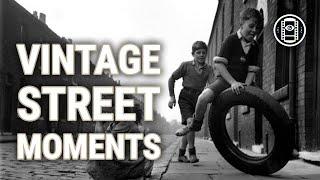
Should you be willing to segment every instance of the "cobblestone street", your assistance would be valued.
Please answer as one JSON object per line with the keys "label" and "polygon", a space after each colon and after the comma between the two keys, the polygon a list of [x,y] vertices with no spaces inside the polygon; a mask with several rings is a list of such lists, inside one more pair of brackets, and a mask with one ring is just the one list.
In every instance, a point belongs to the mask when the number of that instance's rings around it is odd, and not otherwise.
{"label": "cobblestone street", "polygon": [[[43,179],[47,180],[60,179],[66,180],[70,179],[85,180],[90,179],[90,176],[87,174],[86,169],[87,161],[70,161],[62,160],[50,161],[46,160],[38,161],[20,161],[16,160],[16,143],[12,142],[13,143],[0,143],[0,154],[1,158],[0,165],[0,179],[13,180],[17,179],[21,180],[25,180],[36,179],[36,180]],[[163,152],[171,143],[176,142],[176,136],[168,136],[164,135],[166,136],[162,136],[162,148]],[[154,172],[161,173],[162,162],[161,158],[155,162],[154,168]]]}
{"label": "cobblestone street", "polygon": [[64,160],[50,161],[45,160],[41,161],[20,161],[16,160],[16,143],[2,143],[0,150],[1,159],[0,164],[0,179],[27,179],[25,180],[34,179],[76,179],[89,179],[89,175],[86,172],[86,167],[87,161],[62,161]]}

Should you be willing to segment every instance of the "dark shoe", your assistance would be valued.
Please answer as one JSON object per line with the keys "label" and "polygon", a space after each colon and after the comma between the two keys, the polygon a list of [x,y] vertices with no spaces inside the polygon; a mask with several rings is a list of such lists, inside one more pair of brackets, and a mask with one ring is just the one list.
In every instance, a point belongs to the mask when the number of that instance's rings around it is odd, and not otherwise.
{"label": "dark shoe", "polygon": [[195,163],[199,162],[199,160],[196,155],[190,155],[189,157],[190,159],[190,163]]}
{"label": "dark shoe", "polygon": [[191,122],[189,126],[188,124],[190,130],[193,131],[200,131],[203,123],[203,118],[200,119],[202,120],[199,120],[195,118],[195,114],[194,113],[193,118]]}
{"label": "dark shoe", "polygon": [[181,162],[187,163],[190,162],[186,156],[185,155],[186,149],[181,149],[180,147],[179,152],[179,154],[178,161]]}
{"label": "dark shoe", "polygon": [[183,156],[179,156],[178,159],[179,162],[188,163],[190,162],[188,158],[184,155]]}
{"label": "dark shoe", "polygon": [[189,133],[190,132],[190,128],[188,126],[184,126],[186,127],[183,127],[177,130],[175,133],[176,136],[183,136]]}
{"label": "dark shoe", "polygon": [[194,148],[190,149],[189,150],[189,158],[191,163],[195,163],[200,161],[199,160],[196,155],[196,149]]}

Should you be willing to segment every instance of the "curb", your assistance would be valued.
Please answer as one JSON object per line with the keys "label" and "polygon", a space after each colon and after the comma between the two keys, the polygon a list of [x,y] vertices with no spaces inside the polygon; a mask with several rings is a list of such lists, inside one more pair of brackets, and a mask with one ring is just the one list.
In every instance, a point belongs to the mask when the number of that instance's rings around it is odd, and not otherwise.
{"label": "curb", "polygon": [[172,159],[172,158],[176,152],[177,149],[180,142],[180,139],[178,139],[170,145],[162,154],[161,158],[156,162],[154,168],[153,166],[152,177],[148,180],[162,179],[163,174],[165,174]]}
{"label": "curb", "polygon": [[315,161],[304,159],[300,159],[302,160],[306,163],[312,164],[318,166],[320,166],[320,161]]}

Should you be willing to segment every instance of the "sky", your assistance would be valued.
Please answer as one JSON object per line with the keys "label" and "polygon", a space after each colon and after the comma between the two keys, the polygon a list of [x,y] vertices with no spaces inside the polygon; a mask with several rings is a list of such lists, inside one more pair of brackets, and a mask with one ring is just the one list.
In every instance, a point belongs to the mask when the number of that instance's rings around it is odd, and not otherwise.
{"label": "sky", "polygon": [[[161,45],[160,58],[159,62],[161,71],[161,76],[143,76],[139,75],[114,77],[124,85],[155,85],[161,87],[161,94],[156,96],[154,108],[169,121],[174,120],[181,121],[180,112],[178,106],[172,109],[168,109],[169,94],[167,84],[169,78],[172,72],[184,61],[192,60],[191,49],[193,42],[200,40],[208,43],[218,3],[218,0],[15,0],[31,13],[35,11],[46,14],[46,22],[49,28],[61,37],[71,38],[75,42],[100,44],[111,44],[115,53],[125,43],[130,42],[138,44],[142,44],[150,42],[154,42]],[[175,82],[175,94],[177,101],[181,87],[182,79]]]}

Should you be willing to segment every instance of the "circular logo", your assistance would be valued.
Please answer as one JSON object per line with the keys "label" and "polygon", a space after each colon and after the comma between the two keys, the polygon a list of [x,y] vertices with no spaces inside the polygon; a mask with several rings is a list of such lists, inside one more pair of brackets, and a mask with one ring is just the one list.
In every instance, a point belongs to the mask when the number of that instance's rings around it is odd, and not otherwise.
{"label": "circular logo", "polygon": [[273,30],[274,35],[277,41],[281,44],[285,46],[290,47],[298,45],[304,38],[306,33],[306,27],[302,19],[299,17],[293,14],[287,14],[283,16],[282,16],[275,22]]}

